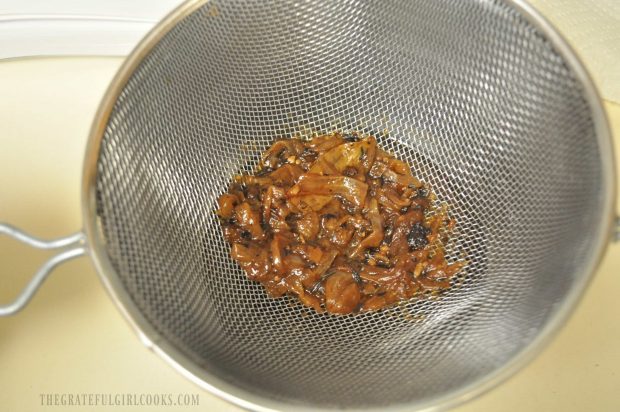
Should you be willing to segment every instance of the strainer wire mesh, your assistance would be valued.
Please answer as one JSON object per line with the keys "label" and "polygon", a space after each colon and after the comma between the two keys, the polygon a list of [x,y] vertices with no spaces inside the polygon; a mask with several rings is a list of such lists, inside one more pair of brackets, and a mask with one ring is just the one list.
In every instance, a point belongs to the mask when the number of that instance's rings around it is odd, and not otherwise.
{"label": "strainer wire mesh", "polygon": [[[144,59],[122,90],[107,124],[100,151],[97,173],[97,213],[102,225],[108,258],[137,306],[158,332],[206,369],[249,392],[284,402],[331,407],[369,407],[421,401],[445,394],[495,370],[532,340],[581,273],[602,204],[600,158],[590,111],[579,82],[542,34],[509,5],[495,1],[355,1],[261,2],[236,0],[206,3],[171,29]],[[215,202],[235,173],[253,171],[260,153],[276,138],[349,129],[380,135],[380,145],[411,164],[416,175],[429,184],[458,222],[448,257],[470,261],[454,288],[441,295],[421,298],[381,312],[339,317],[313,313],[292,300],[268,298],[260,285],[250,282],[231,259],[214,212]]]}

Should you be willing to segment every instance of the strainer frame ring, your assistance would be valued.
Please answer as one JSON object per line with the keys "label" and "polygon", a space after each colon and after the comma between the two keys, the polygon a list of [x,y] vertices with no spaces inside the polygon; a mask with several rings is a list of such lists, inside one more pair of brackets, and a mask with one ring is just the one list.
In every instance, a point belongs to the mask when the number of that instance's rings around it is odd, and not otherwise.
{"label": "strainer frame ring", "polygon": [[[84,229],[91,256],[97,272],[108,293],[144,345],[163,358],[176,370],[202,388],[221,398],[246,409],[261,411],[283,410],[301,412],[333,410],[307,405],[294,405],[259,396],[241,389],[198,367],[192,359],[182,352],[157,332],[132,300],[106,253],[103,231],[96,214],[96,179],[100,148],[109,117],[120,93],[134,71],[157,43],[181,20],[209,2],[209,0],[188,0],[174,10],[152,29],[125,60],[107,90],[98,109],[90,131],[84,160],[81,198]],[[601,98],[583,63],[566,41],[547,20],[523,0],[503,0],[506,4],[516,9],[526,20],[543,33],[570,68],[584,88],[585,98],[591,109],[600,152],[603,194],[602,208],[604,212],[600,220],[596,238],[592,240],[592,252],[585,263],[585,275],[572,285],[565,299],[557,308],[535,339],[501,367],[461,388],[441,395],[424,402],[401,404],[366,410],[387,411],[410,411],[415,410],[434,411],[445,410],[477,397],[507,379],[527,364],[546,346],[565,323],[576,306],[597,269],[614,232],[616,184],[614,153],[610,130]]]}

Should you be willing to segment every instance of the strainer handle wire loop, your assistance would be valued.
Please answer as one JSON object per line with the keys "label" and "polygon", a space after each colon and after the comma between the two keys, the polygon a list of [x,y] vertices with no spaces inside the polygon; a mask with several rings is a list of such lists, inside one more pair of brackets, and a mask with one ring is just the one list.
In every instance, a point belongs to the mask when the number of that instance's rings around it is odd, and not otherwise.
{"label": "strainer handle wire loop", "polygon": [[6,235],[35,248],[46,250],[60,250],[60,252],[52,257],[43,264],[34,275],[15,300],[7,304],[0,304],[0,316],[9,316],[14,314],[24,308],[47,277],[57,266],[66,261],[85,255],[87,252],[84,233],[80,232],[64,237],[47,241],[29,235],[11,225],[0,222],[0,235]]}

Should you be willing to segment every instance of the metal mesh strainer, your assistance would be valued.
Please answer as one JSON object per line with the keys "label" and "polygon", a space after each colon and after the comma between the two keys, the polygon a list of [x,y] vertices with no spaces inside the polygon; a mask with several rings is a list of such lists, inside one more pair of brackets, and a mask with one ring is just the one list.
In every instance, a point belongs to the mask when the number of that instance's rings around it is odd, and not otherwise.
{"label": "metal mesh strainer", "polygon": [[[560,323],[580,293],[609,236],[613,179],[610,145],[602,109],[581,66],[553,31],[519,3],[479,0],[259,2],[258,1],[189,2],[155,30],[130,58],[109,92],[94,127],[85,168],[85,214],[89,244],[101,274],[147,341],[195,380],[245,407],[282,409],[420,407],[464,396],[473,387],[490,383]],[[470,262],[456,286],[439,297],[421,299],[381,312],[339,317],[313,313],[291,300],[267,298],[262,287],[249,281],[231,259],[214,212],[215,201],[235,173],[253,170],[259,155],[275,138],[335,129],[388,132],[379,143],[410,163],[418,177],[431,184],[438,197],[449,204],[458,224],[452,251],[464,252]]]}

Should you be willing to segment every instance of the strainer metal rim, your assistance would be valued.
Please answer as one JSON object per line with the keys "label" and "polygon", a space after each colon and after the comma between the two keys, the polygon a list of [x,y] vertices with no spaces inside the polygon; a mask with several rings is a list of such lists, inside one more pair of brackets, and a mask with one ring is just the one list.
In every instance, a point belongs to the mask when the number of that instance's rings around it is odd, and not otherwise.
{"label": "strainer metal rim", "polygon": [[[82,195],[82,212],[86,237],[97,273],[112,299],[145,346],[152,350],[168,362],[173,368],[205,390],[243,408],[259,411],[285,410],[290,411],[302,411],[333,410],[306,405],[294,405],[259,396],[236,387],[199,367],[187,356],[157,332],[132,300],[106,253],[103,231],[96,214],[96,182],[99,153],[107,122],[119,95],[136,68],[165,34],[181,20],[210,0],[188,0],[174,10],[150,31],[126,59],[107,90],[99,107],[90,131],[83,168]],[[600,151],[603,175],[603,208],[596,239],[592,240],[592,251],[585,265],[585,275],[574,283],[565,300],[559,304],[547,323],[536,338],[503,366],[464,387],[423,402],[393,405],[375,410],[388,411],[409,411],[414,410],[435,411],[444,410],[472,399],[494,387],[511,376],[527,364],[545,347],[564,324],[576,306],[601,261],[614,229],[616,181],[612,139],[602,101],[584,65],[566,41],[548,21],[523,0],[503,0],[520,12],[530,23],[543,32],[579,79],[584,88],[585,97],[593,111],[593,118]]]}

